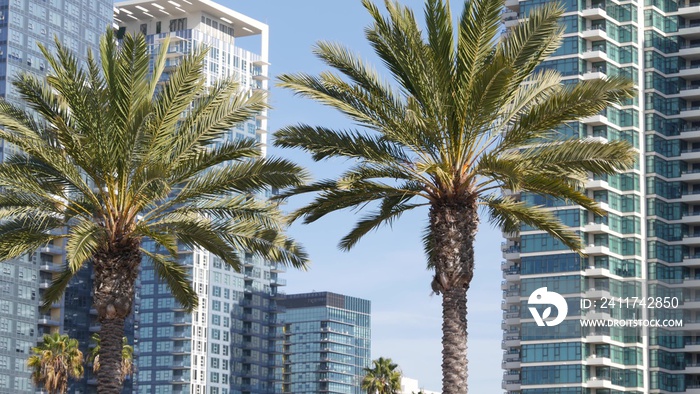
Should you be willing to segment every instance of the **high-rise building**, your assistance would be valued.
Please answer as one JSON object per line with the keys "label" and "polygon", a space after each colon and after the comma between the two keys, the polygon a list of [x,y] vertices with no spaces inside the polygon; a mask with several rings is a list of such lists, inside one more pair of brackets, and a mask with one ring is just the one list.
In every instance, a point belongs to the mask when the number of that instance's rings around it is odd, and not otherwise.
{"label": "high-rise building", "polygon": [[298,394],[333,393],[354,394],[362,394],[361,383],[364,373],[363,369],[371,366],[371,304],[368,300],[327,292],[288,295],[278,303],[286,309],[281,317],[284,327],[283,372],[282,392]]}
{"label": "high-rise building", "polygon": [[[574,137],[629,141],[640,153],[635,169],[612,176],[589,179],[585,191],[609,214],[600,218],[564,201],[523,193],[517,195],[521,200],[551,208],[564,223],[580,233],[586,246],[583,257],[570,252],[560,243],[539,231],[523,227],[519,233],[505,234],[503,272],[504,388],[508,393],[537,394],[661,393],[674,392],[700,393],[700,243],[700,47],[700,4],[694,1],[671,1],[565,0],[565,13],[561,20],[566,29],[563,44],[541,67],[559,70],[567,84],[621,74],[636,81],[637,97],[558,131]],[[530,311],[529,296],[542,286],[562,295],[568,303],[568,318],[556,327],[539,327]],[[581,320],[682,319],[683,328],[661,328],[583,327]],[[542,1],[506,0],[505,24],[508,29]]]}
{"label": "high-rise building", "polygon": [[[96,52],[99,47],[99,38],[112,23],[113,6],[111,0],[1,0],[0,5],[0,96],[11,102],[21,105],[18,94],[11,85],[11,80],[23,71],[40,76],[46,75],[48,67],[37,45],[40,43],[51,49],[55,38],[84,59],[89,48]],[[44,334],[63,330],[65,316],[62,302],[56,303],[47,313],[41,313],[38,308],[42,293],[61,269],[65,259],[63,246],[57,243],[48,245],[33,253],[0,264],[0,393],[35,393],[25,361],[31,350]],[[0,161],[18,152],[16,147],[0,140]]]}
{"label": "high-rise building", "polygon": [[[198,308],[191,314],[186,313],[172,296],[166,284],[157,277],[151,263],[145,259],[141,270],[136,333],[138,354],[136,383],[140,394],[230,394],[273,393],[280,378],[278,369],[281,349],[278,345],[277,298],[282,295],[278,288],[286,283],[278,276],[283,270],[279,266],[242,252],[243,272],[237,273],[206,250],[182,248],[179,260],[188,269],[200,301]],[[115,21],[119,26],[119,32],[144,33],[152,54],[157,54],[165,38],[169,39],[165,78],[170,67],[177,65],[184,55],[202,46],[210,48],[205,61],[206,83],[211,84],[220,78],[234,76],[241,82],[241,89],[267,89],[268,26],[209,0],[177,1],[132,0],[116,3],[115,8]],[[226,139],[252,138],[264,144],[266,140],[266,110],[255,118],[239,125],[228,133]]]}

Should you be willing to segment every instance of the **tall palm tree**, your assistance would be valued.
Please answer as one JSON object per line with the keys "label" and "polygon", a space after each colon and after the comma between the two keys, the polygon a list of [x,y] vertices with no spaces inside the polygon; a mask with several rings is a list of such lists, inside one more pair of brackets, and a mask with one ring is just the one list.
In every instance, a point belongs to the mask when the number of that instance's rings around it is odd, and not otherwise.
{"label": "tall palm tree", "polygon": [[31,378],[37,387],[46,391],[50,394],[62,394],[67,392],[69,378],[78,379],[82,378],[84,372],[83,365],[83,355],[79,348],[79,344],[77,340],[71,338],[67,335],[62,335],[58,333],[54,333],[50,335],[44,335],[42,343],[38,346],[32,348],[32,355],[28,358],[27,363],[28,367],[32,370]]}
{"label": "tall palm tree", "polygon": [[425,0],[425,32],[420,27],[411,9],[387,0],[385,13],[369,0],[362,1],[374,22],[364,30],[367,39],[395,82],[389,83],[357,55],[338,43],[318,42],[313,53],[334,70],[316,76],[303,73],[280,75],[280,85],[346,114],[359,128],[342,130],[305,124],[291,125],[276,132],[276,146],[302,148],[318,161],[330,158],[351,159],[352,166],[340,176],[293,189],[284,196],[314,192],[316,199],[293,214],[308,224],[336,210],[377,208],[360,218],[338,246],[349,250],[365,235],[383,224],[390,224],[410,209],[428,207],[428,222],[424,237],[429,267],[434,270],[431,289],[442,296],[443,326],[443,394],[467,393],[467,292],[474,275],[474,242],[483,209],[486,218],[506,231],[518,231],[523,224],[544,230],[577,252],[582,248],[580,236],[569,230],[551,213],[500,192],[501,188],[563,198],[601,215],[603,211],[581,189],[591,174],[612,174],[630,167],[638,155],[626,142],[568,138],[556,128],[599,113],[611,104],[620,104],[634,96],[633,82],[615,77],[564,85],[558,72],[537,67],[560,46],[563,28],[557,21],[564,10],[555,3],[530,11],[527,20],[500,37],[502,0],[466,0],[457,26],[453,28],[450,7],[441,0]]}
{"label": "tall palm tree", "polygon": [[369,394],[397,394],[401,392],[401,374],[397,364],[393,363],[391,359],[381,357],[376,360],[372,360],[373,368],[364,368],[365,375],[361,384],[361,388]]}
{"label": "tall palm tree", "polygon": [[[128,344],[128,339],[125,337],[122,338],[122,355],[120,373],[120,381],[123,382],[126,377],[132,375],[134,371],[133,364],[133,354],[134,350],[132,346]],[[88,363],[92,363],[93,373],[98,374],[100,367],[100,348],[101,350],[99,333],[95,333],[90,337],[95,346],[90,350],[87,361]]]}
{"label": "tall palm tree", "polygon": [[[119,394],[121,361],[125,319],[132,310],[135,283],[143,257],[151,260],[159,277],[168,284],[175,298],[190,312],[198,303],[197,293],[192,289],[187,271],[177,260],[179,246],[205,249],[238,271],[242,251],[303,269],[308,258],[302,248],[284,234],[282,217],[277,204],[252,197],[265,190],[300,185],[305,175],[298,166],[281,159],[261,159],[261,146],[253,140],[226,138],[233,126],[257,114],[266,107],[265,93],[244,91],[232,77],[206,86],[203,70],[204,50],[185,56],[166,78],[163,74],[169,44],[166,40],[152,58],[144,37],[127,35],[118,44],[111,30],[101,40],[100,65],[90,53],[85,68],[68,49],[56,42],[55,54],[41,47],[52,71],[45,82],[25,73],[12,83],[31,111],[0,100],[0,137],[22,150],[0,165],[0,260],[10,259],[54,241],[66,243],[67,267],[43,296],[45,308],[59,298],[73,275],[90,259],[94,267],[94,303],[100,323],[101,353],[98,392]],[[156,246],[150,251],[142,247],[143,238],[149,238]],[[68,232],[50,231],[68,226]]]}

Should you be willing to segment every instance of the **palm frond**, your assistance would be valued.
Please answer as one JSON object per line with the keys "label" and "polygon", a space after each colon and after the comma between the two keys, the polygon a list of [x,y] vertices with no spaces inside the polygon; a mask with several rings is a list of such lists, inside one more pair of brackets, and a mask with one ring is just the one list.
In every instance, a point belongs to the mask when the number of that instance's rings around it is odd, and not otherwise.
{"label": "palm frond", "polygon": [[156,272],[159,277],[166,282],[173,296],[177,301],[187,312],[191,312],[197,307],[199,299],[197,294],[191,286],[191,279],[188,275],[187,270],[176,261],[168,258],[162,254],[152,253],[142,248],[142,251],[153,263]]}
{"label": "palm frond", "polygon": [[488,209],[489,213],[490,222],[500,228],[505,232],[518,232],[523,224],[545,231],[552,236],[560,241],[569,248],[575,251],[581,251],[583,245],[581,235],[572,231],[566,226],[549,211],[543,209],[537,206],[530,206],[524,202],[514,200],[508,197],[489,197],[483,200],[484,206]]}

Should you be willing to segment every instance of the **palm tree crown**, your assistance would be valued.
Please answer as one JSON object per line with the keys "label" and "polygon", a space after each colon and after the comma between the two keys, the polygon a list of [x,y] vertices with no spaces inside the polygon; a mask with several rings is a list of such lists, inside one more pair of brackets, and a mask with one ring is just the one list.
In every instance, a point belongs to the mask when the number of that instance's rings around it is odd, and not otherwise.
{"label": "palm tree crown", "polygon": [[69,378],[78,379],[82,378],[84,372],[83,365],[83,354],[79,349],[79,345],[77,340],[71,338],[67,335],[62,335],[58,333],[54,333],[50,335],[44,335],[43,340],[37,347],[32,348],[32,355],[28,358],[27,363],[32,372],[31,378],[35,385],[51,394],[62,394],[67,392]]}
{"label": "palm tree crown", "polygon": [[560,46],[563,28],[557,21],[564,10],[552,2],[529,13],[527,19],[500,37],[502,0],[466,0],[457,27],[453,28],[450,7],[444,0],[427,0],[425,6],[425,31],[421,30],[412,10],[388,0],[385,14],[369,0],[362,1],[373,22],[365,30],[366,38],[396,84],[387,83],[371,66],[340,44],[319,41],[313,52],[336,72],[326,71],[317,76],[303,73],[281,75],[279,85],[338,110],[358,125],[359,129],[341,130],[305,124],[287,126],[276,133],[275,145],[305,149],[317,160],[332,158],[352,159],[353,165],[336,179],[328,179],[292,189],[287,195],[316,192],[316,199],[293,214],[308,224],[336,210],[377,208],[361,218],[340,242],[341,249],[351,249],[362,237],[383,224],[391,224],[406,211],[425,206],[429,208],[425,244],[429,267],[435,270],[431,288],[443,297],[443,394],[467,393],[466,332],[466,293],[474,275],[474,240],[482,209],[488,219],[506,231],[519,231],[521,224],[544,230],[574,250],[581,250],[581,235],[567,229],[552,213],[500,192],[501,188],[564,199],[598,214],[604,213],[582,189],[589,176],[614,173],[630,168],[639,154],[625,141],[603,142],[585,138],[569,138],[571,130],[564,125],[597,114],[610,105],[629,105],[634,92],[633,82],[617,77],[563,85],[559,71],[539,67]]}
{"label": "palm tree crown", "polygon": [[[0,260],[10,259],[52,242],[65,243],[67,267],[44,295],[45,307],[60,298],[71,277],[90,259],[95,270],[94,303],[101,325],[101,371],[116,371],[120,369],[124,320],[132,309],[135,282],[143,255],[152,261],[159,278],[169,286],[175,298],[190,312],[197,306],[198,296],[189,283],[188,270],[177,262],[179,247],[204,249],[238,271],[243,251],[302,269],[308,259],[303,249],[285,235],[278,203],[253,198],[264,190],[300,185],[305,175],[299,167],[283,159],[261,158],[261,145],[250,139],[236,140],[229,136],[234,125],[254,116],[266,107],[265,93],[244,91],[233,77],[206,86],[203,69],[206,50],[197,50],[181,59],[180,64],[164,73],[169,42],[163,41],[152,57],[144,36],[127,34],[118,44],[111,29],[101,40],[99,62],[89,53],[85,67],[57,41],[55,55],[40,47],[52,70],[45,82],[27,73],[20,76],[12,84],[32,112],[0,100],[0,137],[20,148],[22,152],[8,158],[0,167]],[[117,373],[98,373],[100,393],[117,393],[121,390]],[[156,247],[146,250],[141,243],[147,237]]]}
{"label": "palm tree crown", "polygon": [[360,386],[369,394],[397,394],[401,392],[401,374],[397,364],[393,363],[391,359],[382,357],[372,361],[374,367],[370,368],[364,368],[365,375]]}

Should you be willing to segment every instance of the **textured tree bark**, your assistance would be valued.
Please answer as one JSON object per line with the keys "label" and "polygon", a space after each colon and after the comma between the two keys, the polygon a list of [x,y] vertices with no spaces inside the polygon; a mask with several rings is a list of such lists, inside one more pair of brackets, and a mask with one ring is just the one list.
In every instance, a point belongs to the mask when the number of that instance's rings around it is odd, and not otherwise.
{"label": "textured tree bark", "polygon": [[120,394],[122,389],[121,371],[122,357],[122,340],[125,331],[124,322],[131,311],[134,298],[134,288],[138,273],[138,268],[141,261],[140,240],[136,239],[121,242],[116,245],[110,245],[108,250],[97,252],[94,259],[95,281],[94,305],[97,310],[100,325],[100,369],[98,373],[98,394]]}
{"label": "textured tree bark", "polygon": [[468,392],[467,383],[468,371],[467,348],[467,291],[473,277],[474,263],[474,243],[479,222],[476,196],[465,196],[461,198],[454,198],[434,203],[431,207],[429,217],[433,248],[432,263],[435,269],[435,274],[432,285],[434,291],[443,296],[443,328],[442,346],[443,394],[464,394]]}

